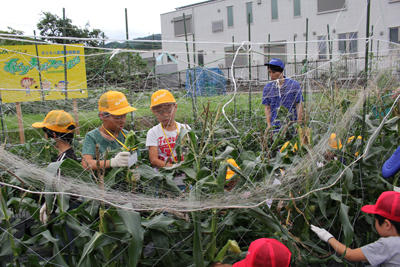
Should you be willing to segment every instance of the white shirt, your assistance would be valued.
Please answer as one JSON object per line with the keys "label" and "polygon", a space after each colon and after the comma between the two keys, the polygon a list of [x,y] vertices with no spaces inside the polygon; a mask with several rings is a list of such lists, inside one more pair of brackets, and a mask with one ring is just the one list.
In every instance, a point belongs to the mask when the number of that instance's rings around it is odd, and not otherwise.
{"label": "white shirt", "polygon": [[[149,147],[154,146],[158,147],[158,158],[164,162],[170,159],[170,162],[173,163],[171,152],[171,148],[175,158],[176,156],[175,145],[178,137],[178,133],[180,133],[183,128],[190,130],[190,128],[187,124],[183,124],[176,122],[177,128],[179,130],[168,131],[164,129],[164,132],[160,123],[152,128],[147,132],[146,141],[146,146]],[[168,138],[168,143],[166,138],[166,137]]]}

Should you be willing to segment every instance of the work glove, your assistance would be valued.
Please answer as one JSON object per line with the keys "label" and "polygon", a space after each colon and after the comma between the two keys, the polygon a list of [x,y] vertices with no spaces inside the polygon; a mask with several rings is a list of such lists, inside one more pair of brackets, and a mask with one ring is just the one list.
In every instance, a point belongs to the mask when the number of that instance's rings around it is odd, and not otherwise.
{"label": "work glove", "polygon": [[111,159],[110,164],[110,165],[112,168],[117,167],[128,167],[129,158],[130,154],[129,152],[119,152],[115,157]]}
{"label": "work glove", "polygon": [[329,239],[334,237],[333,235],[328,232],[328,231],[322,228],[317,227],[313,225],[311,225],[311,230],[318,235],[318,237],[322,240],[326,242],[328,242]]}
{"label": "work glove", "polygon": [[44,203],[41,208],[40,211],[39,215],[40,221],[44,224],[46,224],[48,220],[47,209],[46,203]]}

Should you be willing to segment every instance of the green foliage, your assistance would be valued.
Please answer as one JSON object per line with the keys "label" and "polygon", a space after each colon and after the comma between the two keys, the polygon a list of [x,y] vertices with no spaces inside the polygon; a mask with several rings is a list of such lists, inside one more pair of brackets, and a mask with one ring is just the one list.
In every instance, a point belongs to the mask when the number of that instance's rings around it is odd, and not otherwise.
{"label": "green foliage", "polygon": [[[365,157],[350,168],[345,168],[356,159],[356,151],[361,153],[362,141],[356,138],[339,151],[331,151],[337,159],[314,159],[325,164],[321,167],[305,168],[296,173],[301,183],[293,184],[285,197],[300,196],[313,189],[329,186],[340,176],[339,182],[325,190],[316,192],[299,201],[273,201],[271,208],[264,204],[254,208],[221,210],[216,208],[186,214],[173,211],[132,212],[129,205],[122,209],[117,209],[100,202],[80,198],[76,206],[72,197],[58,195],[47,201],[52,212],[48,224],[44,225],[39,222],[39,210],[44,201],[40,196],[21,192],[8,187],[1,187],[0,227],[9,231],[1,233],[0,259],[11,266],[36,266],[56,264],[67,266],[168,266],[204,266],[217,260],[232,264],[245,256],[227,248],[235,239],[242,250],[246,251],[251,241],[261,237],[277,238],[292,250],[292,264],[298,266],[322,266],[334,262],[354,266],[342,258],[332,255],[327,245],[309,230],[309,225],[314,224],[327,229],[337,238],[352,247],[359,247],[376,240],[378,236],[373,230],[373,217],[359,212],[362,205],[374,203],[382,191],[393,189],[397,179],[384,180],[381,176],[380,167],[400,143],[398,131],[399,118],[393,118],[384,124]],[[255,120],[252,131],[244,124],[237,123],[241,135],[232,137],[232,131],[227,123],[220,118],[220,106],[211,102],[203,108],[195,131],[182,131],[177,142],[177,154],[185,154],[185,159],[173,167],[155,171],[149,164],[145,150],[145,132],[131,133],[128,142],[137,146],[142,154],[135,169],[140,175],[135,188],[135,194],[168,199],[180,196],[181,191],[173,181],[176,174],[186,173],[187,193],[193,200],[227,194],[225,177],[228,166],[237,173],[231,179],[238,179],[235,188],[243,188],[257,195],[257,185],[272,183],[275,178],[305,156],[310,148],[324,137],[327,128],[313,128],[310,144],[301,144],[299,135],[291,135],[292,148],[282,152],[278,151],[287,139],[282,132],[264,141],[264,124]],[[15,147],[12,151],[40,164],[48,162],[52,154],[48,143],[36,144],[32,141],[24,146]],[[83,170],[79,163],[69,160],[62,163],[61,171],[76,179],[81,179],[96,187],[100,185],[92,174]],[[107,172],[104,178],[106,188],[117,188],[123,190],[131,190],[126,181],[126,169]],[[366,141],[378,129],[381,119],[369,114],[366,119]],[[358,136],[361,130],[362,120],[357,118],[346,134]],[[1,180],[21,186],[21,182],[0,168]],[[234,158],[240,166],[240,170],[226,163],[226,158]],[[349,107],[349,103],[340,101],[335,105],[343,112]],[[31,224],[18,231],[19,224],[29,218]],[[239,198],[245,197],[246,192],[238,190],[235,196]],[[36,188],[50,191],[52,185],[42,188],[35,183]],[[291,150],[297,142],[298,150]],[[348,136],[338,136],[345,141]],[[245,120],[239,115],[238,120]],[[228,114],[234,113],[230,108]]]}
{"label": "green foliage", "polygon": [[[40,20],[37,24],[41,36],[58,37],[66,37],[71,36],[75,38],[101,38],[105,35],[100,29],[96,29],[90,30],[88,24],[82,29],[77,26],[72,24],[72,20],[67,18],[65,19],[61,18],[56,15],[49,12],[42,12],[42,16]],[[47,41],[54,43],[83,43],[88,46],[97,47],[101,45],[101,41],[95,40],[90,40],[86,41],[80,40],[71,40],[55,39],[51,38]]]}

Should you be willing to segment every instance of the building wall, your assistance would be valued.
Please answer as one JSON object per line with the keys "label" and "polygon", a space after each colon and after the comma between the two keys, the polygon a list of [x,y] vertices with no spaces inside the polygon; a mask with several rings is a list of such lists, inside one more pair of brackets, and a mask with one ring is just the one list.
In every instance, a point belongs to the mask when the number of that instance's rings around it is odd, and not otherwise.
{"label": "building wall", "polygon": [[[268,34],[271,42],[282,41],[292,42],[296,36],[296,54],[296,61],[300,62],[305,58],[306,18],[308,18],[308,60],[318,60],[318,36],[327,35],[327,24],[330,28],[331,39],[335,39],[333,43],[333,57],[339,57],[337,38],[340,33],[357,32],[357,38],[366,38],[366,6],[367,0],[346,0],[345,8],[341,11],[318,13],[317,8],[317,0],[301,0],[301,16],[294,17],[294,0],[277,0],[278,6],[278,19],[274,20],[271,17],[271,0],[214,0],[179,8],[169,13],[161,14],[162,50],[176,55],[178,63],[178,70],[182,70],[188,67],[187,49],[184,43],[185,36],[175,36],[173,19],[183,15],[192,16],[192,25],[196,44],[195,51],[204,51],[204,63],[210,67],[230,67],[225,64],[225,49],[232,47],[232,35],[236,44],[249,40],[248,27],[246,20],[246,2],[252,2],[253,12],[253,21],[250,25],[250,37],[252,44],[252,50],[258,52],[252,56],[252,65],[261,65],[268,59],[263,55],[267,50],[265,45],[268,41]],[[382,40],[379,47],[382,54],[389,48],[389,27],[400,27],[400,0],[376,0],[371,2],[371,8],[370,25],[374,25],[374,38]],[[286,47],[286,62],[295,62],[294,43],[288,43]],[[227,27],[227,6],[233,6],[234,26]],[[212,33],[212,22],[223,20],[223,31]],[[365,49],[365,40],[358,40],[357,57],[363,57]],[[190,66],[193,66],[193,43],[188,44]],[[193,35],[188,35],[188,41],[193,41]],[[179,42],[165,42],[174,40]]]}

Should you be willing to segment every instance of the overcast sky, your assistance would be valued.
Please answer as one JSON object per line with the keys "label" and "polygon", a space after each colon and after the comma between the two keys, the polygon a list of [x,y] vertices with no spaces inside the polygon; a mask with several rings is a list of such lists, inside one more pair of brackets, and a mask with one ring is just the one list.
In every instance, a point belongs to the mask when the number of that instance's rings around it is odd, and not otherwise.
{"label": "overcast sky", "polygon": [[128,17],[129,39],[146,36],[155,33],[161,33],[160,18],[160,14],[174,11],[176,7],[179,7],[203,1],[204,0],[108,0],[104,1],[76,0],[61,1],[57,0],[5,0],[0,9],[0,30],[7,30],[8,26],[18,30],[22,30],[27,35],[33,35],[33,31],[39,21],[41,16],[41,12],[50,12],[57,15],[62,18],[62,8],[65,7],[66,17],[72,20],[72,23],[82,28],[89,22],[90,29],[97,28],[105,32],[106,36],[110,39],[126,39],[125,24],[125,7],[128,11]]}

